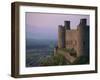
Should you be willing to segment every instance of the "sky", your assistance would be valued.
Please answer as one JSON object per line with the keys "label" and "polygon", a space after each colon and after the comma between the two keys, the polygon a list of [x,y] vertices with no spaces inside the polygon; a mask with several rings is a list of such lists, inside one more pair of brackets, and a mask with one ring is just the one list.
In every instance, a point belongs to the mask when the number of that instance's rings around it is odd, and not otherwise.
{"label": "sky", "polygon": [[64,25],[64,21],[69,20],[70,22],[71,29],[76,29],[78,24],[79,24],[80,20],[80,19],[85,18],[87,19],[87,25],[91,24],[89,23],[90,19],[89,21],[89,15],[83,15],[79,14],[81,15],[77,14],[79,15],[75,14],[58,14],[44,13],[38,13],[30,12],[26,12],[25,16],[26,24],[26,39],[48,39],[46,40],[50,39],[55,40],[58,38],[58,25]]}

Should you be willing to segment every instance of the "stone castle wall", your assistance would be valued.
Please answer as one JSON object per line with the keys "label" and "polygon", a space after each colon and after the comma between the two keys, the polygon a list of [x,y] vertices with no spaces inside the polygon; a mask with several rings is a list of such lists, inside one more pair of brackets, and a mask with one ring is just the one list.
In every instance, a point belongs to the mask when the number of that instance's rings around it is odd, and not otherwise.
{"label": "stone castle wall", "polygon": [[84,55],[88,56],[89,54],[89,26],[87,26],[87,25],[86,21],[87,23],[86,19],[81,19],[79,25],[78,25],[76,30],[71,30],[70,27],[70,21],[65,21],[64,24],[66,25],[62,26],[60,24],[58,31],[58,48],[63,48],[72,49],[72,48],[77,52],[77,56],[81,56]]}
{"label": "stone castle wall", "polygon": [[59,39],[58,40],[58,47],[60,48],[64,48],[65,46],[65,27],[64,27],[61,25],[59,25],[58,30],[58,35]]}

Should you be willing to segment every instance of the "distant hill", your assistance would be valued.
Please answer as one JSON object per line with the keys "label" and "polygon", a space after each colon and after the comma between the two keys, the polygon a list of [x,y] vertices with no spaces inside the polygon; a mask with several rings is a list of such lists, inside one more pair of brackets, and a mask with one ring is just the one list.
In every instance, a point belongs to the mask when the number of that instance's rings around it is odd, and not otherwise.
{"label": "distant hill", "polygon": [[55,40],[46,40],[40,39],[42,40],[34,39],[26,39],[26,49],[37,48],[53,48],[57,45],[57,41]]}

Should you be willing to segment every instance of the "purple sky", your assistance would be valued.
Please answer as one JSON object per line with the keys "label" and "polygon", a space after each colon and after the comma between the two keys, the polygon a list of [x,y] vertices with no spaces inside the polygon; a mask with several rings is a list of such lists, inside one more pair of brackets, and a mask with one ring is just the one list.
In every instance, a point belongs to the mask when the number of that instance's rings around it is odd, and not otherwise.
{"label": "purple sky", "polygon": [[27,12],[26,15],[26,38],[37,39],[57,39],[58,33],[58,25],[64,25],[64,21],[66,20],[70,20],[71,22],[70,21],[71,27],[71,29],[76,29],[76,28],[79,23],[81,18],[86,18],[87,20],[87,25],[89,25],[89,15],[82,15],[68,14],[57,14],[43,13],[35,13]]}

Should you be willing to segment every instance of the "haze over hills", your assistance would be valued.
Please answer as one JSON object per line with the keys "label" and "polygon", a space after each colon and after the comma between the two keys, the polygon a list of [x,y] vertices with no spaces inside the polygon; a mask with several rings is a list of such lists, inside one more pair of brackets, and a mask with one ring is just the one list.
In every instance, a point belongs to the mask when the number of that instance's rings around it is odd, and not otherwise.
{"label": "haze over hills", "polygon": [[52,48],[56,47],[57,43],[57,40],[52,40],[40,39],[42,40],[36,39],[26,39],[26,47],[27,51],[29,49],[34,49],[39,48],[37,49],[41,48],[39,49],[44,48]]}
{"label": "haze over hills", "polygon": [[26,42],[26,66],[28,67],[39,66],[40,62],[41,62],[41,59],[42,61],[45,57],[50,56],[54,54],[54,48],[57,44],[57,41],[55,40],[45,40],[41,39],[43,40],[33,39],[27,39]]}

